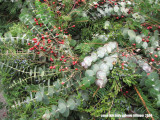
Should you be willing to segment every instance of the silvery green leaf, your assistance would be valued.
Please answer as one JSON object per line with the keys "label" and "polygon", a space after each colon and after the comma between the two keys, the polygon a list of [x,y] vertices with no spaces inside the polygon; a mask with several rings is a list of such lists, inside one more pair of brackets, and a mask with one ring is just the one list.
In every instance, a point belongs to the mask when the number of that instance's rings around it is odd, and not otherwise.
{"label": "silvery green leaf", "polygon": [[104,24],[104,29],[108,29],[109,25],[110,27],[110,22],[108,21],[107,20]]}
{"label": "silvery green leaf", "polygon": [[128,30],[128,34],[131,39],[133,38],[134,39],[136,37],[136,33],[132,30]]}
{"label": "silvery green leaf", "polygon": [[27,97],[26,102],[29,103],[30,101],[30,97]]}
{"label": "silvery green leaf", "polygon": [[81,100],[80,99],[76,99],[76,105],[79,106],[81,105]]}
{"label": "silvery green leaf", "polygon": [[96,85],[101,88],[105,87],[106,84],[108,80],[106,79],[108,78],[103,78],[105,79],[100,79],[96,80]]}
{"label": "silvery green leaf", "polygon": [[107,53],[111,53],[112,49],[110,46],[106,46],[108,47],[105,47],[107,51]]}
{"label": "silvery green leaf", "polygon": [[89,67],[91,65],[92,59],[90,56],[88,56],[84,58],[85,65],[86,63]]}
{"label": "silvery green leaf", "polygon": [[86,70],[85,74],[86,78],[88,76],[94,76],[94,71],[92,70]]}
{"label": "silvery green leaf", "polygon": [[54,117],[56,113],[57,107],[58,106],[52,105],[52,112],[51,113],[53,116]]}
{"label": "silvery green leaf", "polygon": [[151,72],[151,67],[146,63],[144,63],[142,67],[142,69],[148,73],[149,72]]}
{"label": "silvery green leaf", "polygon": [[111,6],[109,9],[110,14],[111,13],[113,12],[113,8]]}
{"label": "silvery green leaf", "polygon": [[135,39],[138,44],[142,42],[142,38],[140,36],[136,36],[136,38]]}
{"label": "silvery green leaf", "polygon": [[104,17],[105,15],[105,13],[102,9],[98,8],[97,7],[97,11],[101,13]]}
{"label": "silvery green leaf", "polygon": [[151,42],[151,46],[155,48],[158,47],[159,47],[159,42],[157,41],[153,41],[155,42]]}
{"label": "silvery green leaf", "polygon": [[125,8],[126,3],[124,2],[120,2],[120,5]]}
{"label": "silvery green leaf", "polygon": [[105,13],[108,14],[109,10],[108,8],[105,8]]}
{"label": "silvery green leaf", "polygon": [[93,53],[92,51],[91,56],[94,63],[96,61],[98,57],[96,53],[94,51]]}
{"label": "silvery green leaf", "polygon": [[106,51],[107,50],[103,48],[105,47],[100,47],[96,50],[98,51],[103,52],[105,53]]}
{"label": "silvery green leaf", "polygon": [[98,64],[94,64],[93,66],[92,64],[92,69],[94,72],[95,74],[99,69],[99,65]]}
{"label": "silvery green leaf", "polygon": [[69,115],[69,111],[70,111],[68,107],[67,106],[66,110],[62,115],[67,118]]}
{"label": "silvery green leaf", "polygon": [[49,110],[46,110],[45,114],[42,116],[43,119],[48,120],[50,119],[50,114]]}
{"label": "silvery green leaf", "polygon": [[49,96],[53,97],[53,95],[54,91],[52,87],[48,87],[48,90]]}
{"label": "silvery green leaf", "polygon": [[123,56],[122,59],[125,63],[126,62],[128,61],[128,57]]}
{"label": "silvery green leaf", "polygon": [[119,9],[118,5],[115,5],[114,10],[116,12],[120,11],[119,10]]}
{"label": "silvery green leaf", "polygon": [[109,71],[109,66],[107,64],[103,63],[100,65],[100,70],[104,71],[105,72]]}
{"label": "silvery green leaf", "polygon": [[42,101],[42,94],[39,92],[36,93],[36,98],[38,102]]}
{"label": "silvery green leaf", "polygon": [[143,42],[142,46],[145,50],[148,46],[147,42]]}
{"label": "silvery green leaf", "polygon": [[105,72],[101,70],[99,70],[96,75],[98,79],[105,79],[106,77],[106,72]]}
{"label": "silvery green leaf", "polygon": [[58,104],[58,108],[60,113],[64,113],[66,110],[66,105],[64,100],[63,99],[59,99]]}
{"label": "silvery green leaf", "polygon": [[83,93],[81,94],[83,99],[86,101],[90,100],[89,99],[88,93],[84,92],[86,93]]}
{"label": "silvery green leaf", "polygon": [[75,108],[75,101],[73,99],[69,99],[67,102],[67,105],[71,111],[72,110]]}
{"label": "silvery green leaf", "polygon": [[97,51],[97,54],[99,58],[103,58],[105,53],[104,51],[99,51],[101,50]]}

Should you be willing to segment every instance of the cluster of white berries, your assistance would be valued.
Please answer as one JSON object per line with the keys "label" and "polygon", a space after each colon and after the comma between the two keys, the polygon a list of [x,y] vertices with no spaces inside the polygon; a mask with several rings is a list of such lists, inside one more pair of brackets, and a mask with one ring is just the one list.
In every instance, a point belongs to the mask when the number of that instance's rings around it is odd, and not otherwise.
{"label": "cluster of white berries", "polygon": [[[118,55],[117,53],[113,55],[109,56],[107,55],[112,52],[112,50],[116,48],[117,47],[117,43],[115,42],[109,42],[109,43],[104,45],[103,47],[99,47],[96,53],[95,52],[91,53],[91,56],[89,56],[85,57],[83,62],[81,64],[83,67],[88,68],[90,65],[91,67],[92,62],[96,62],[95,64],[93,65],[92,66],[90,70],[86,70],[85,75],[88,76],[92,76],[96,75],[97,80],[96,81],[96,85],[100,87],[101,88],[105,87],[106,84],[108,80],[107,79],[108,74],[109,76],[110,70],[114,69],[113,68],[113,62],[117,62]],[[98,58],[105,58],[102,60],[97,62],[95,61],[97,61]]]}
{"label": "cluster of white berries", "polygon": [[113,50],[117,47],[117,43],[115,42],[109,42],[109,43],[104,45],[103,47],[99,47],[97,51],[98,52],[93,52],[92,51],[91,56],[89,56],[85,57],[83,62],[80,64],[85,68],[89,68],[87,67],[91,66],[92,62],[98,61],[97,60],[98,58],[102,58],[112,52],[112,50]]}

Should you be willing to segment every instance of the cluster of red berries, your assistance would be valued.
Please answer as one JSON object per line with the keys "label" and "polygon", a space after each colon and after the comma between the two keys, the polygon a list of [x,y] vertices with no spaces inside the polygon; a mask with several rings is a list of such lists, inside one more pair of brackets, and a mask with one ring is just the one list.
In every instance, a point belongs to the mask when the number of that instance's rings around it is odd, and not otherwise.
{"label": "cluster of red berries", "polygon": [[124,62],[121,63],[121,68],[124,69]]}
{"label": "cluster of red berries", "polygon": [[153,28],[151,27],[153,26],[148,26],[147,28],[148,30]]}
{"label": "cluster of red berries", "polygon": [[[40,54],[40,52],[41,52],[47,56],[51,56],[49,58],[49,64],[50,62],[53,63],[53,62],[56,63],[58,61],[60,61],[60,66],[59,71],[64,71],[69,69],[69,66],[74,65],[78,64],[77,63],[77,61],[76,61],[72,59],[73,60],[67,60],[72,58],[68,57],[70,56],[59,52],[58,49],[60,46],[60,44],[64,44],[64,42],[66,38],[64,36],[63,39],[58,36],[55,38],[54,38],[47,34],[49,33],[47,31],[44,36],[44,34],[38,35],[37,34],[37,38],[34,38],[32,39],[35,44],[33,47],[29,48],[29,50],[33,51],[33,49],[36,54]],[[52,69],[56,69],[56,66],[58,65],[52,65],[48,68]],[[28,43],[29,47],[31,44],[32,43]],[[78,68],[75,68],[75,70],[78,70]],[[58,29],[61,29],[59,26]],[[67,63],[67,64],[64,63],[68,62]]]}
{"label": "cluster of red berries", "polygon": [[[41,28],[44,24],[42,23],[38,23],[38,21],[35,17],[34,20],[36,23],[37,26],[38,24]],[[39,17],[39,19],[40,19],[40,18]]]}
{"label": "cluster of red berries", "polygon": [[[116,18],[117,20],[121,18],[117,16]],[[124,18],[123,14],[121,17],[122,18]]]}
{"label": "cluster of red berries", "polygon": [[124,96],[130,92],[127,91],[123,92],[122,89],[122,87],[120,90],[123,94]]}
{"label": "cluster of red berries", "polygon": [[85,2],[85,0],[78,0],[74,3],[79,6],[80,4]]}
{"label": "cluster of red berries", "polygon": [[150,37],[149,35],[147,38],[143,38],[142,41],[145,42],[150,42],[148,38],[151,38]]}

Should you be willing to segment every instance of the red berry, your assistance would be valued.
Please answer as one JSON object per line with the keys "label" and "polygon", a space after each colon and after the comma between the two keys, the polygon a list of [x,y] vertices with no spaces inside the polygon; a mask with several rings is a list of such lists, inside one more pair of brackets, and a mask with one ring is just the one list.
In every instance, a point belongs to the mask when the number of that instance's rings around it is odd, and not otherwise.
{"label": "red berry", "polygon": [[58,27],[59,31],[61,28],[62,27]]}
{"label": "red berry", "polygon": [[37,54],[40,54],[40,52],[37,52]]}
{"label": "red berry", "polygon": [[53,66],[50,66],[50,69],[53,69]]}
{"label": "red berry", "polygon": [[77,61],[75,61],[75,64],[77,64]]}
{"label": "red berry", "polygon": [[116,17],[116,19],[119,19],[119,17]]}
{"label": "red berry", "polygon": [[38,46],[34,45],[35,48],[38,48],[36,47]]}
{"label": "red berry", "polygon": [[75,27],[75,25],[71,26],[74,27]]}
{"label": "red berry", "polygon": [[66,83],[63,82],[60,84],[64,85]]}
{"label": "red berry", "polygon": [[61,13],[59,12],[61,11],[57,11],[57,14]]}
{"label": "red berry", "polygon": [[37,41],[34,41],[34,43],[37,43]]}
{"label": "red berry", "polygon": [[142,39],[142,41],[145,41],[145,39]]}
{"label": "red berry", "polygon": [[43,49],[43,47],[40,47],[40,49]]}
{"label": "red berry", "polygon": [[40,38],[44,39],[46,37],[43,36]]}
{"label": "red berry", "polygon": [[55,2],[52,3],[55,4]]}
{"label": "red berry", "polygon": [[151,59],[152,63],[154,60],[152,57]]}
{"label": "red berry", "polygon": [[64,60],[62,59],[61,57],[60,61]]}
{"label": "red berry", "polygon": [[147,42],[149,42],[148,38],[146,41]]}
{"label": "red berry", "polygon": [[75,70],[78,70],[78,68],[75,68]]}
{"label": "red berry", "polygon": [[117,3],[114,4],[117,5]]}
{"label": "red berry", "polygon": [[134,43],[131,45],[135,46],[137,44]]}
{"label": "red berry", "polygon": [[50,53],[54,53],[52,50]]}
{"label": "red berry", "polygon": [[41,43],[39,42],[36,44],[39,45]]}
{"label": "red berry", "polygon": [[128,93],[128,91],[125,92]]}
{"label": "red berry", "polygon": [[159,56],[157,55],[153,55],[157,58]]}
{"label": "red berry", "polygon": [[34,50],[31,48],[29,48],[29,50]]}
{"label": "red berry", "polygon": [[35,17],[34,19],[35,23],[37,20]]}
{"label": "red berry", "polygon": [[50,41],[52,40],[48,39],[48,43],[52,42]]}
{"label": "red berry", "polygon": [[65,62],[68,60],[64,59],[64,63]]}
{"label": "red berry", "polygon": [[27,44],[30,45],[30,43]]}
{"label": "red berry", "polygon": [[124,16],[121,16],[121,18],[124,18]]}
{"label": "red berry", "polygon": [[57,67],[53,66],[53,70],[54,69]]}
{"label": "red berry", "polygon": [[35,40],[34,41],[38,39],[34,38],[31,40]]}
{"label": "red berry", "polygon": [[123,95],[125,96],[127,94],[124,93]]}
{"label": "red berry", "polygon": [[150,75],[150,73],[147,73],[147,75]]}
{"label": "red berry", "polygon": [[123,65],[122,68],[123,69],[124,69]]}
{"label": "red berry", "polygon": [[62,55],[61,58],[64,58],[64,55]]}
{"label": "red berry", "polygon": [[66,71],[68,68],[69,67],[65,67]]}
{"label": "red berry", "polygon": [[50,61],[53,61],[53,58],[51,56]]}
{"label": "red berry", "polygon": [[124,66],[124,63],[120,64],[123,66]]}
{"label": "red berry", "polygon": [[75,62],[73,60],[72,64],[75,65]]}
{"label": "red berry", "polygon": [[65,69],[62,69],[63,72]]}

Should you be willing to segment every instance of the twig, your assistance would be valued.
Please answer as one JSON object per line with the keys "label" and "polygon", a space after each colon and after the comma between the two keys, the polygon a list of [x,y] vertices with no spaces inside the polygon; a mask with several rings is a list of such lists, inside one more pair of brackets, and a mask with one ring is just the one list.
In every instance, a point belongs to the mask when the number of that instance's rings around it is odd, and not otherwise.
{"label": "twig", "polygon": [[98,91],[100,87],[99,86],[93,95],[93,98],[95,96]]}
{"label": "twig", "polygon": [[[141,95],[135,85],[134,88],[136,91],[142,102],[148,113],[149,114],[151,114],[146,105],[144,100],[143,99]],[[154,120],[153,116],[152,118],[151,116],[152,120]]]}

